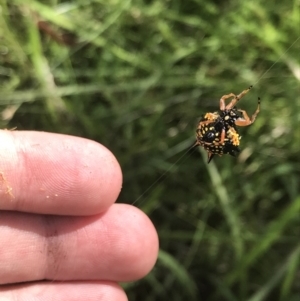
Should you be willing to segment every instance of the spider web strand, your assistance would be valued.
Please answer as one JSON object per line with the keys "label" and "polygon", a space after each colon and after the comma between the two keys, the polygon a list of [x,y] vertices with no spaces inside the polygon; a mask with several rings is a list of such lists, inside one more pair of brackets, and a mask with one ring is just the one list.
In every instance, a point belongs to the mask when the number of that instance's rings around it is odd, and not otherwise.
{"label": "spider web strand", "polygon": [[170,172],[174,166],[184,158],[188,152],[194,148],[195,148],[196,145],[194,144],[186,150],[170,167],[161,175],[141,194],[132,204],[133,205],[139,201],[146,193],[158,184],[158,182]]}
{"label": "spider web strand", "polygon": [[284,56],[293,46],[300,38],[300,35],[286,50],[283,54],[281,54],[277,60],[263,73],[253,85],[253,86],[257,84],[270,70],[274,67],[274,65],[278,63]]}

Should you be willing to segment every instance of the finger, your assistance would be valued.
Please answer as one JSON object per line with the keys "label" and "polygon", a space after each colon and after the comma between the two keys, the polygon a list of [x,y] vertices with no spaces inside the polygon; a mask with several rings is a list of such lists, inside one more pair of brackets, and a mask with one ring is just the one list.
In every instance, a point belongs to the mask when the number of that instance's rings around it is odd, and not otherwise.
{"label": "finger", "polygon": [[42,282],[38,283],[21,285],[11,285],[7,287],[0,287],[0,300],[12,301],[19,300],[44,301],[52,300],[59,301],[75,301],[82,300],[87,301],[91,300],[104,301],[126,301],[128,300],[125,293],[119,285],[111,282],[64,282],[60,283],[52,282]]}
{"label": "finger", "polygon": [[122,177],[119,165],[114,156],[103,146],[93,141],[77,137],[39,132],[0,131],[0,152],[1,156],[0,163],[0,210],[16,210],[37,213],[71,215],[86,215],[99,213],[104,211],[116,200],[121,188]]}
{"label": "finger", "polygon": [[121,204],[113,204],[105,213],[95,216],[74,217],[54,216],[41,216],[32,214],[5,212],[1,214],[0,223],[0,244],[1,248],[0,265],[0,284],[42,280],[46,279],[55,280],[95,280],[130,281],[138,279],[146,275],[152,268],[156,261],[158,250],[158,237],[153,225],[147,216],[137,208],[129,205]]}

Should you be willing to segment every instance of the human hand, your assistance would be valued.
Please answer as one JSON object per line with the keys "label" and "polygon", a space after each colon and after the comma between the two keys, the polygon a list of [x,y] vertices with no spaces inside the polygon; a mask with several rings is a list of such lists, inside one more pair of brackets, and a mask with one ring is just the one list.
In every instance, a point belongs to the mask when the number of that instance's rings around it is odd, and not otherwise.
{"label": "human hand", "polygon": [[125,293],[117,283],[136,280],[146,275],[152,268],[157,258],[158,242],[156,231],[147,216],[138,209],[129,205],[114,203],[120,192],[122,179],[121,170],[115,158],[106,148],[95,142],[80,138],[55,134],[35,132],[1,131],[0,136],[0,291],[0,300],[55,300],[60,301],[87,300],[120,301],[128,300]]}

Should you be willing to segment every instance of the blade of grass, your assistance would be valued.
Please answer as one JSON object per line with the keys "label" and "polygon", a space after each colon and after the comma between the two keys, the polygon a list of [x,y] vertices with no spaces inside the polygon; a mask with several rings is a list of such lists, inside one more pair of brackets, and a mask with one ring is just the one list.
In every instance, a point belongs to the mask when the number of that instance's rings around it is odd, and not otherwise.
{"label": "blade of grass", "polygon": [[250,266],[261,256],[269,250],[274,243],[280,239],[281,235],[284,230],[295,218],[299,218],[300,202],[300,197],[293,201],[282,213],[277,219],[270,223],[265,232],[264,235],[260,238],[241,262],[235,271],[227,277],[226,282],[229,285],[233,284],[244,271]]}
{"label": "blade of grass", "polygon": [[[215,164],[212,160],[210,163],[206,165],[214,190],[218,197],[223,211],[228,224],[231,230],[232,242],[235,248],[236,260],[240,259],[243,253],[243,241],[241,236],[241,232],[240,230],[241,224],[238,218],[237,213],[232,206],[227,190],[225,186],[222,181],[222,179],[217,168]],[[207,161],[207,153],[201,148],[200,150],[204,161]]]}
{"label": "blade of grass", "polygon": [[164,285],[166,286],[171,285],[167,283],[173,283],[173,279],[176,279],[180,285],[181,285],[182,289],[190,299],[188,300],[197,300],[196,298],[197,292],[197,288],[196,284],[182,264],[178,262],[175,258],[166,252],[160,250],[159,254],[158,259],[161,264],[169,269],[171,273],[166,281],[168,282]]}
{"label": "blade of grass", "polygon": [[[271,292],[280,282],[280,281],[291,265],[293,266],[293,268],[294,272],[296,267],[297,269],[297,263],[295,266],[295,263],[299,262],[300,250],[300,244],[290,255],[284,263],[278,270],[274,272],[274,274],[267,283],[262,286],[258,291],[258,292],[248,299],[247,301],[261,301],[266,300],[267,297]],[[283,292],[286,295],[281,295],[281,300],[288,300],[288,291]],[[289,288],[290,286],[290,280],[292,279],[289,279],[286,287],[284,288]]]}

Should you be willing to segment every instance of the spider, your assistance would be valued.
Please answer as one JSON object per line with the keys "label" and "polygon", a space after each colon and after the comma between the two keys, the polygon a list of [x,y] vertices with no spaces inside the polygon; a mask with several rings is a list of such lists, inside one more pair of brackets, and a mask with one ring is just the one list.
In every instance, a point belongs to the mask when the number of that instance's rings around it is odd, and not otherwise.
{"label": "spider", "polygon": [[[216,154],[220,156],[227,154],[235,156],[240,152],[239,146],[241,137],[237,130],[237,126],[249,126],[254,122],[260,110],[260,98],[258,98],[258,103],[257,108],[253,115],[250,118],[245,110],[237,109],[235,106],[242,97],[249,92],[252,87],[251,85],[249,88],[243,91],[238,96],[232,93],[222,96],[220,100],[220,110],[213,113],[206,113],[204,117],[200,121],[197,127],[196,134],[196,143],[192,146],[202,146],[208,153],[208,164]],[[232,98],[232,100],[226,106],[225,100]]]}

